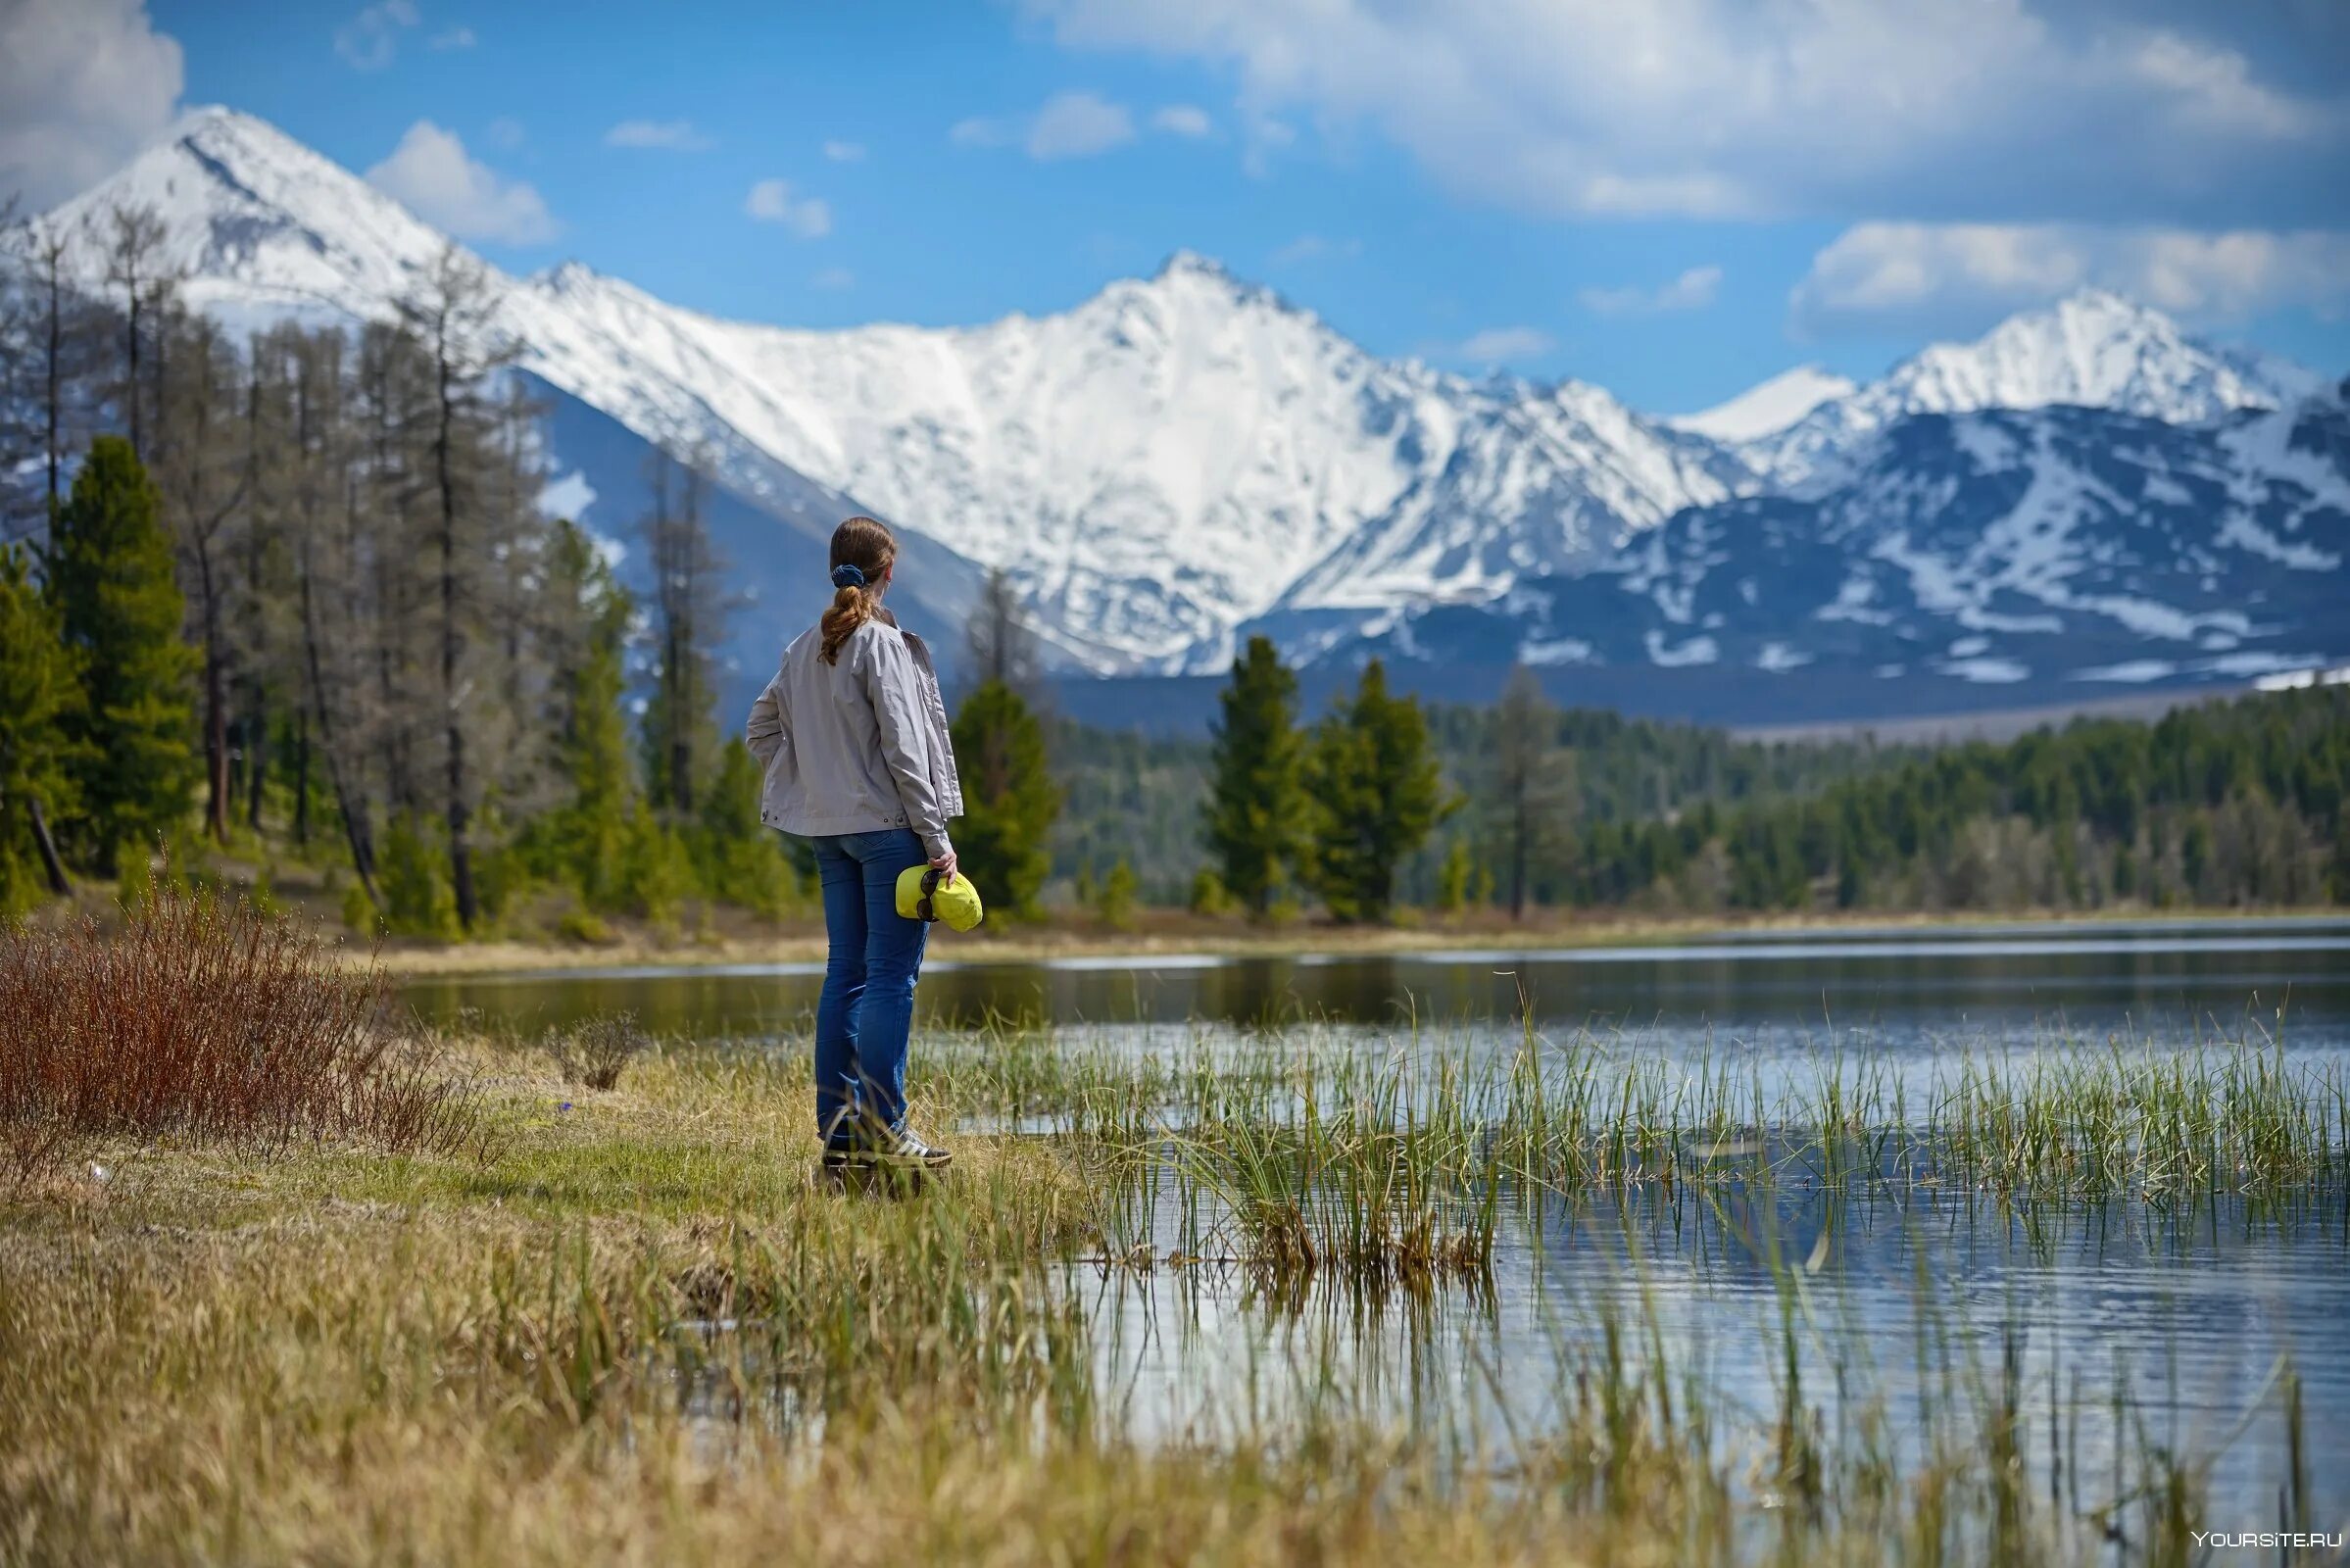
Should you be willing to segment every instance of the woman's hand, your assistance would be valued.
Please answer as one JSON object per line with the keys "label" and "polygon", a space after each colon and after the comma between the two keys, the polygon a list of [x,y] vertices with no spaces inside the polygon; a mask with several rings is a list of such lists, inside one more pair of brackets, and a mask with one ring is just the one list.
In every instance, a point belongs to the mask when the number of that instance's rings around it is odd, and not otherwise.
{"label": "woman's hand", "polygon": [[957,857],[951,848],[944,856],[931,859],[928,864],[941,872],[940,881],[941,886],[953,884],[956,873]]}

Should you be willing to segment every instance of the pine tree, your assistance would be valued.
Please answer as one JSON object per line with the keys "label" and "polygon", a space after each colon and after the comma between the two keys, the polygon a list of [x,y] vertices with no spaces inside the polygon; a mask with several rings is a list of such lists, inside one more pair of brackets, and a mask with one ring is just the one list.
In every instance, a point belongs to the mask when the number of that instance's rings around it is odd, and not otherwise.
{"label": "pine tree", "polygon": [[73,774],[81,812],[76,837],[91,864],[111,875],[122,845],[150,843],[184,816],[196,767],[191,749],[193,653],[178,639],[186,607],[172,576],[172,550],[157,520],[158,493],[126,440],[109,436],[95,440],[54,528],[48,580],[65,642],[77,660],[83,695],[67,727],[74,749]]}
{"label": "pine tree", "polygon": [[1456,837],[1451,840],[1438,873],[1437,908],[1443,913],[1457,913],[1466,906],[1474,867],[1467,841]]}
{"label": "pine tree", "polygon": [[1060,807],[1060,794],[1049,775],[1043,727],[1029,707],[1010,687],[992,680],[981,684],[960,703],[950,731],[965,798],[965,814],[953,833],[960,867],[971,875],[990,906],[1014,915],[1033,911],[1051,864],[1046,843]]}
{"label": "pine tree", "polygon": [[1364,668],[1357,691],[1316,727],[1307,750],[1304,776],[1315,818],[1310,883],[1337,918],[1347,921],[1384,919],[1392,906],[1395,869],[1418,847],[1448,808],[1423,712],[1416,699],[1390,695],[1382,663],[1374,660]]}
{"label": "pine tree", "polygon": [[625,846],[632,766],[623,705],[625,693],[625,647],[632,612],[631,602],[585,532],[566,520],[557,524],[549,549],[549,576],[558,601],[577,608],[578,643],[570,652],[571,668],[562,671],[556,761],[566,798],[537,836],[544,851],[537,858],[541,870],[569,883],[591,908],[611,912],[620,906],[620,865]]}
{"label": "pine tree", "polygon": [[695,858],[703,892],[713,900],[747,909],[771,920],[786,914],[796,897],[796,880],[781,837],[760,820],[761,771],[741,736],[734,736],[724,745],[716,774],[700,793]]}
{"label": "pine tree", "polygon": [[67,720],[79,696],[71,662],[62,644],[54,611],[32,581],[27,554],[15,547],[0,547],[0,924],[30,906],[42,889],[59,894],[69,891],[48,824],[69,818],[73,804],[68,767]]}
{"label": "pine tree", "polygon": [[1568,839],[1574,811],[1574,755],[1557,745],[1558,711],[1545,697],[1534,672],[1521,663],[1512,670],[1495,713],[1496,747],[1489,808],[1492,835],[1497,840],[1512,918],[1522,920],[1537,876],[1557,858]]}
{"label": "pine tree", "polygon": [[1299,783],[1303,749],[1295,719],[1298,684],[1268,638],[1254,636],[1232,667],[1231,682],[1221,696],[1221,718],[1214,732],[1210,793],[1205,808],[1204,841],[1221,865],[1224,887],[1257,915],[1265,914],[1285,877],[1297,865],[1306,842],[1306,815]]}
{"label": "pine tree", "polygon": [[1097,892],[1095,906],[1097,914],[1109,929],[1124,931],[1132,925],[1138,895],[1138,880],[1128,859],[1121,855],[1102,879]]}

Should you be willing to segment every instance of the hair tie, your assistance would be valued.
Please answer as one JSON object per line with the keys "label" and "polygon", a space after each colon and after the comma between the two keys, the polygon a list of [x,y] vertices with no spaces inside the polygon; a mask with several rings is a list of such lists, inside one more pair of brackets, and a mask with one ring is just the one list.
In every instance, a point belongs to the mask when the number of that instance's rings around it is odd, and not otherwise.
{"label": "hair tie", "polygon": [[864,587],[868,580],[862,569],[852,564],[843,564],[832,568],[831,581],[838,588]]}

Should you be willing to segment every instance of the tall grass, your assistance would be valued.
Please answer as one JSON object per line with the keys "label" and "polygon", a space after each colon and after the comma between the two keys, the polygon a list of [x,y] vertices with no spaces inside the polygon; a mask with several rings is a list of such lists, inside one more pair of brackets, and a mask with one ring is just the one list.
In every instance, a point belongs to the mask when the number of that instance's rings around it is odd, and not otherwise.
{"label": "tall grass", "polygon": [[224,1139],[277,1150],[302,1137],[357,1138],[394,1150],[451,1150],[472,1127],[465,1090],[387,1029],[381,980],[338,966],[318,936],[299,925],[207,895],[166,891],[116,933],[87,922],[60,929],[22,929],[0,934],[0,1133],[24,1169],[78,1140],[105,1137]]}
{"label": "tall grass", "polygon": [[[960,1127],[955,1170],[912,1195],[837,1198],[815,1187],[806,1056],[665,1046],[588,1098],[530,1041],[465,1045],[495,1138],[456,1158],[422,1143],[249,1136],[191,1146],[202,1117],[112,1124],[122,1173],[103,1193],[0,1192],[0,1561],[757,1561],[1882,1563],[2185,1559],[2214,1513],[2204,1446],[2148,1433],[2139,1393],[2038,1360],[2022,1322],[1974,1323],[1919,1253],[1911,1322],[1832,1323],[1834,1257],[1867,1194],[1964,1185],[2020,1209],[2304,1186],[2338,1195],[2345,1144],[2338,1080],[2253,1047],[2170,1054],[2082,1046],[1912,1072],[1831,1054],[1767,1096],[1738,1063],[1655,1061],[1578,1040],[1476,1057],[1417,1039],[1369,1053],[1302,1032],[1187,1043],[1140,1059],[1086,1039],[1002,1031],[929,1050],[914,1088],[923,1126]],[[1755,1289],[1742,1353],[1767,1370],[1758,1393],[1736,1394],[1652,1284],[1655,1255],[1734,1237]],[[1570,1206],[1619,1227],[1607,1248],[1574,1243],[1591,1299],[1565,1302],[1504,1355],[1482,1329],[1526,1306],[1488,1285]],[[2288,1432],[2277,1513],[2328,1529],[2330,1500],[2289,1366],[2255,1402]],[[1200,1375],[1197,1408],[1153,1430],[1127,1377],[1169,1365]],[[1248,1334],[1237,1366],[1183,1353],[1243,1319]],[[1780,1237],[1783,1206],[1821,1228]]]}

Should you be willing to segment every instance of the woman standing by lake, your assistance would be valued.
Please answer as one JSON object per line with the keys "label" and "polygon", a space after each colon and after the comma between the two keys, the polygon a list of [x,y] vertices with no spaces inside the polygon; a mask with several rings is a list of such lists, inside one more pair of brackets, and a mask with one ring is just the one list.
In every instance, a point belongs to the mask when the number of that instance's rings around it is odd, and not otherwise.
{"label": "woman standing by lake", "polygon": [[814,851],[828,934],[828,958],[814,1024],[815,1109],[828,1168],[874,1162],[939,1167],[951,1158],[906,1126],[905,1077],[915,991],[927,926],[898,914],[894,888],[903,870],[928,863],[952,884],[957,863],[946,823],[963,808],[939,682],[925,644],[900,628],[881,602],[893,576],[897,549],[890,530],[876,519],[856,515],[837,527],[828,552],[835,598],[817,624],[794,638],[748,717],[746,742],[763,769],[761,819],[770,827],[808,839]]}

